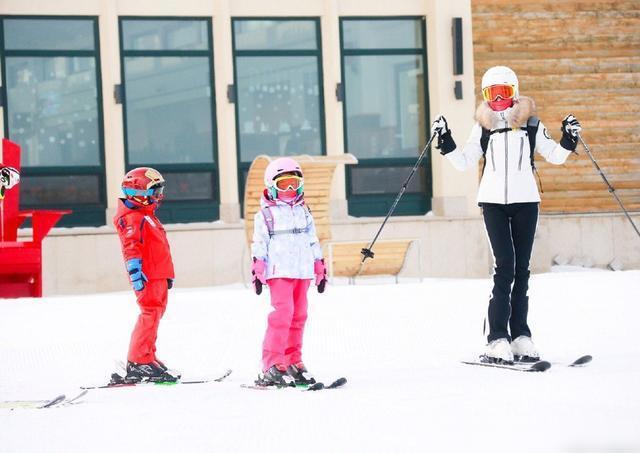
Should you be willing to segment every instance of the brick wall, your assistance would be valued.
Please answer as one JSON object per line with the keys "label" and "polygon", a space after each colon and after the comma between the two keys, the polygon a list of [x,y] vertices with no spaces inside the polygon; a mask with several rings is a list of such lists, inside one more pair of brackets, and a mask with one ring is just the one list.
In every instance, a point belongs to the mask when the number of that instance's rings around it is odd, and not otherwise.
{"label": "brick wall", "polygon": [[[525,0],[472,0],[473,36],[477,102],[481,102],[480,81],[487,68],[496,65],[508,65],[518,74],[521,94],[535,98],[539,116],[548,128],[553,138],[559,141],[561,119],[572,112],[583,124],[583,137],[628,210],[640,210],[640,1],[604,0],[529,1]],[[552,166],[536,155],[536,164],[542,180],[543,193],[542,211],[547,212],[589,212],[618,211],[619,207],[582,148],[578,145],[579,156],[571,156],[563,166]]]}

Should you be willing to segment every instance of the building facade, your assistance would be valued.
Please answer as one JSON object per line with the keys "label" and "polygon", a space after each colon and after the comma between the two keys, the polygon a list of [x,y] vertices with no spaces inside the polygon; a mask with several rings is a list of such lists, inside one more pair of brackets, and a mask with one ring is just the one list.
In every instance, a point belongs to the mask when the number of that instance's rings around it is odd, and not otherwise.
{"label": "building facade", "polygon": [[[0,133],[23,146],[22,206],[74,210],[45,243],[45,294],[76,293],[125,289],[127,285],[111,220],[120,197],[120,183],[127,170],[141,165],[160,169],[167,181],[166,200],[158,213],[168,227],[180,287],[242,282],[248,263],[241,211],[245,174],[256,155],[338,155],[351,152],[360,164],[337,170],[332,185],[331,200],[334,237],[368,240],[375,232],[427,140],[432,117],[442,112],[455,127],[460,144],[472,126],[476,103],[471,1],[405,0],[401,2],[349,0],[271,1],[154,1],[4,0],[0,6],[0,65],[3,97]],[[490,257],[476,203],[477,169],[459,173],[433,149],[412,181],[385,233],[386,237],[417,237],[422,246],[410,253],[406,275],[451,276],[487,276],[490,270]],[[556,253],[589,255],[590,236],[571,242],[564,238],[586,223],[591,235],[617,228],[626,239],[599,246],[597,264],[605,264],[615,257],[635,266],[640,260],[626,246],[629,236],[619,215],[605,214],[594,217],[555,217],[542,221],[534,269],[547,269]],[[454,17],[462,26],[452,35]]]}

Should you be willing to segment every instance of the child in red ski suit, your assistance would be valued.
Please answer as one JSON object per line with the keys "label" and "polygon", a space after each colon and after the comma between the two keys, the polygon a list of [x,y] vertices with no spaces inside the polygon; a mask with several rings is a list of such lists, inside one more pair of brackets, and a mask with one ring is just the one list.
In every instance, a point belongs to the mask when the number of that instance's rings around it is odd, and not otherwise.
{"label": "child in red ski suit", "polygon": [[162,198],[165,181],[159,172],[151,168],[143,167],[131,170],[126,175],[121,186],[126,198],[121,199],[113,222],[120,238],[125,265],[141,311],[131,337],[125,381],[130,382],[153,381],[175,381],[179,376],[169,370],[156,356],[156,342],[159,323],[166,309],[168,292],[173,283],[174,271],[170,249],[165,230],[155,214],[159,202]]}
{"label": "child in red ski suit", "polygon": [[255,216],[252,250],[253,262],[252,266],[253,282],[256,291],[259,295],[264,284],[269,286],[273,309],[268,318],[268,325],[263,343],[263,373],[256,383],[263,386],[279,385],[312,384],[316,382],[308,373],[302,359],[302,343],[305,323],[307,318],[307,292],[311,280],[315,281],[319,292],[323,292],[326,282],[326,271],[312,215],[304,204],[302,170],[297,162],[289,158],[279,158],[270,163],[265,172],[265,189],[261,202],[261,208]]}

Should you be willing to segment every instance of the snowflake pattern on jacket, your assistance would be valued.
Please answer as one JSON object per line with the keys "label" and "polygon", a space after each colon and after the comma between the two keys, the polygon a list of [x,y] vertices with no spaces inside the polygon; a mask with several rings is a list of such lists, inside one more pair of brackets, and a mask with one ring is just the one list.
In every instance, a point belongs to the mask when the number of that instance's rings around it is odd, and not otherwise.
{"label": "snowflake pattern on jacket", "polygon": [[[277,278],[314,279],[314,261],[322,258],[322,252],[317,235],[314,220],[302,197],[298,197],[290,204],[278,199],[274,200],[267,198],[266,193],[261,198],[261,209],[254,215],[254,230],[251,251],[253,257],[266,261],[266,279]],[[266,208],[273,221],[273,234],[270,234],[268,225],[263,212]]]}

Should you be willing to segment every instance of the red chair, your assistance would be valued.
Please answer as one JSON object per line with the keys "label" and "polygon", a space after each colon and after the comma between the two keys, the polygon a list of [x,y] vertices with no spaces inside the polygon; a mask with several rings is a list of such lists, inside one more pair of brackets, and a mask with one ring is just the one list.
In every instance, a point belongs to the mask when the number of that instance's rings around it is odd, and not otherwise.
{"label": "red chair", "polygon": [[[42,297],[42,241],[53,227],[63,215],[72,213],[68,210],[37,210],[19,211],[19,192],[20,184],[6,191],[4,200],[0,200],[0,298],[29,297]],[[15,143],[3,138],[0,160],[3,164],[20,170],[20,147]],[[17,235],[18,229],[27,218],[31,218],[33,233],[31,241],[17,241]]]}

